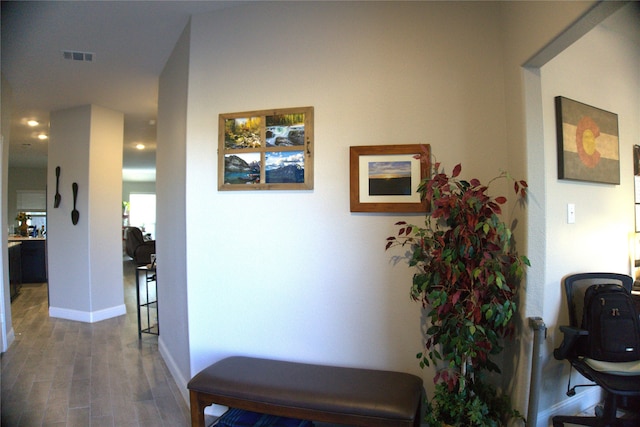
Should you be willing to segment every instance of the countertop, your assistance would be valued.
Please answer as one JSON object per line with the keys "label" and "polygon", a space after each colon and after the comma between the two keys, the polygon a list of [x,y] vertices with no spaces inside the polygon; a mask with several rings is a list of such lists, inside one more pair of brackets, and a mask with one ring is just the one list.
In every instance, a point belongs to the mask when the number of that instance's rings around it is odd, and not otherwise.
{"label": "countertop", "polygon": [[33,237],[13,236],[9,236],[8,241],[11,242],[32,241],[30,240],[37,241],[44,241],[47,239],[44,237]]}

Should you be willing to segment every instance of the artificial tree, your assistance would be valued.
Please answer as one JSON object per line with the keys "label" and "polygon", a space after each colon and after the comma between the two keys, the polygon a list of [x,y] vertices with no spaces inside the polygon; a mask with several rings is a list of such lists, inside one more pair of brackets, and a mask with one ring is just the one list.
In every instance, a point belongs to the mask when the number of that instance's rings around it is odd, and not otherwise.
{"label": "artificial tree", "polygon": [[487,372],[500,370],[491,358],[503,351],[503,339],[512,336],[514,328],[513,321],[519,284],[529,260],[517,254],[511,228],[500,218],[506,197],[489,195],[489,185],[497,179],[509,179],[513,181],[516,194],[522,202],[526,196],[527,182],[514,180],[505,172],[492,179],[486,186],[477,179],[460,180],[461,165],[457,165],[450,176],[438,170],[441,164],[435,163],[435,174],[421,181],[418,191],[428,207],[424,227],[398,221],[398,234],[387,239],[386,250],[399,246],[409,248],[408,265],[416,268],[411,288],[411,298],[421,302],[425,310],[423,329],[425,335],[424,351],[418,354],[421,367],[433,364],[439,367],[435,376],[436,388],[435,394],[427,403],[427,420],[432,427],[442,424],[461,426],[499,426],[508,418],[520,415],[512,409],[507,396],[497,394],[497,390],[482,378]]}

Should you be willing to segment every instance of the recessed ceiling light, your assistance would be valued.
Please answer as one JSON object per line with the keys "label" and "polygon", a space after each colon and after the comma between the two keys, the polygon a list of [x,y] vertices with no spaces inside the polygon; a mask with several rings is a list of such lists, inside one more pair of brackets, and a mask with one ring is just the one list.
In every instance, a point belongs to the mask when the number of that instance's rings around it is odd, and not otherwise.
{"label": "recessed ceiling light", "polygon": [[39,134],[37,138],[41,140],[45,140],[49,138],[48,137],[46,134]]}
{"label": "recessed ceiling light", "polygon": [[140,143],[136,145],[136,148],[139,150],[143,150],[145,147],[145,145]]}
{"label": "recessed ceiling light", "polygon": [[29,126],[34,127],[39,125],[39,122],[35,120],[28,120],[27,123]]}

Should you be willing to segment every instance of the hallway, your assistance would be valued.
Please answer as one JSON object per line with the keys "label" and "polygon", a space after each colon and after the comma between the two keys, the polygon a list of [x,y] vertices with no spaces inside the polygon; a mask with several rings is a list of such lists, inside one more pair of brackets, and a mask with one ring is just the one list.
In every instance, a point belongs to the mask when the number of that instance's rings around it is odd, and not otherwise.
{"label": "hallway", "polygon": [[138,340],[135,283],[135,268],[132,261],[127,258],[123,261],[126,315],[91,324],[48,317],[47,284],[25,284],[12,305],[13,327],[16,339],[1,359],[1,427],[90,427],[132,427],[155,426],[180,427],[190,425],[189,409],[158,351],[158,336],[143,334],[142,339]]}

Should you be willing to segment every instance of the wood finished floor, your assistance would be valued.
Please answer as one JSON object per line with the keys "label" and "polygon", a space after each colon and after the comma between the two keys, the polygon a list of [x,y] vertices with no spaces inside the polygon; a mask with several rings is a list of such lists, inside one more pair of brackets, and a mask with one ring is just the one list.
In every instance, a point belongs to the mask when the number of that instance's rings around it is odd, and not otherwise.
{"label": "wood finished floor", "polygon": [[48,317],[47,284],[32,284],[24,285],[19,296],[12,302],[12,316],[15,340],[6,353],[1,355],[1,427],[142,427],[149,426],[186,427],[190,425],[189,409],[158,351],[158,336],[144,334],[138,340],[134,266],[130,260],[124,260],[124,274],[126,315],[91,324]]}

